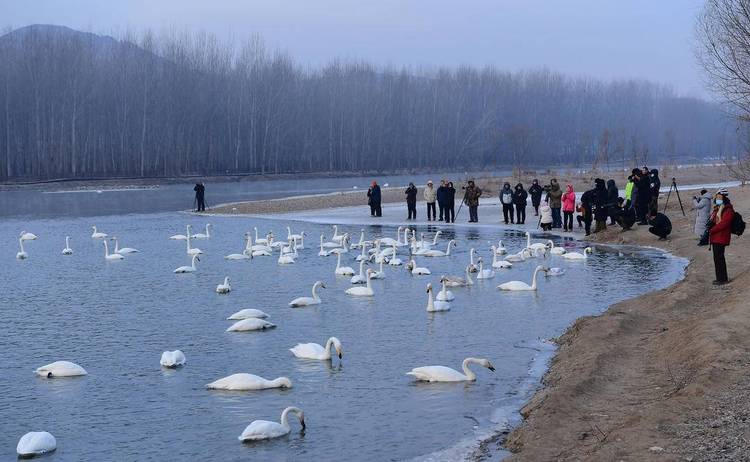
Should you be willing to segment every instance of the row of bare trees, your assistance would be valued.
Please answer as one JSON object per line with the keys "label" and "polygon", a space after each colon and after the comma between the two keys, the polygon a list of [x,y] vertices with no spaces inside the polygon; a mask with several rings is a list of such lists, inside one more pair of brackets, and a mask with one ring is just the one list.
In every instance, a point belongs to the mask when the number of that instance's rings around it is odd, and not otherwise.
{"label": "row of bare trees", "polygon": [[669,88],[643,81],[604,82],[586,78],[573,78],[545,70],[510,73],[491,68],[462,67],[425,72],[376,67],[365,62],[334,62],[314,70],[297,64],[286,54],[268,51],[257,37],[236,48],[206,34],[124,34],[116,39],[54,26],[29,26],[0,36],[0,180],[65,178],[182,176],[187,175],[474,168],[501,166],[642,162],[663,157],[702,158],[734,148],[736,135],[715,105],[700,100],[676,96]]}

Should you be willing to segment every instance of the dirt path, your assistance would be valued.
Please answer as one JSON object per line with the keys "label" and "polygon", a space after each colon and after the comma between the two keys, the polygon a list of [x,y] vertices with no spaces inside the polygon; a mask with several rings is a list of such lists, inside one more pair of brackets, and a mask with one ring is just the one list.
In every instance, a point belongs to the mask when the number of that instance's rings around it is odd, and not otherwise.
{"label": "dirt path", "polygon": [[[690,260],[685,279],[672,287],[615,305],[602,315],[580,319],[559,339],[560,349],[544,379],[544,387],[521,411],[527,420],[509,436],[506,446],[514,452],[509,461],[584,460],[694,460],[750,460],[750,381],[747,374],[750,361],[750,236],[735,238],[727,253],[731,284],[720,288],[713,288],[713,263],[707,247],[697,247],[692,230],[692,215],[685,219],[672,212],[674,233],[670,242],[658,242],[644,227],[624,233],[614,229],[595,237],[598,242],[657,246]],[[738,211],[749,217],[750,190],[735,188],[729,192]],[[617,290],[615,282],[605,290]]]}

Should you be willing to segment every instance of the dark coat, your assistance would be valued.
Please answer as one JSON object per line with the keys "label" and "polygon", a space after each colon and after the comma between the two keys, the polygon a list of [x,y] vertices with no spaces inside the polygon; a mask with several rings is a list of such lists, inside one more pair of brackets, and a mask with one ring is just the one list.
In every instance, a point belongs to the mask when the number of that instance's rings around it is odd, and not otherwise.
{"label": "dark coat", "polygon": [[533,207],[534,206],[539,206],[543,192],[543,188],[538,184],[531,184],[533,185],[529,188],[528,192],[531,197]]}
{"label": "dark coat", "polygon": [[658,169],[651,169],[650,187],[651,195],[654,198],[658,198],[661,185],[660,179],[658,175]]}
{"label": "dark coat", "polygon": [[607,190],[603,179],[599,178],[595,180],[595,185],[593,198],[594,212],[594,216],[595,220],[600,221],[606,220],[607,216],[607,210],[606,206],[607,196]]}
{"label": "dark coat", "polygon": [[196,198],[200,199],[204,197],[205,191],[205,186],[202,184],[196,184],[194,188]]}
{"label": "dark coat", "polygon": [[455,198],[456,190],[454,187],[447,186],[446,189],[446,204],[449,208],[450,207],[454,206],[455,202]]}
{"label": "dark coat", "polygon": [[378,206],[381,202],[381,190],[378,184],[374,186],[369,188],[367,195],[369,199],[368,200],[369,205]]}
{"label": "dark coat", "polygon": [[646,175],[641,175],[636,183],[637,190],[636,193],[636,202],[642,206],[648,205],[651,201],[652,197],[650,191],[650,178]]}
{"label": "dark coat", "polygon": [[547,196],[548,198],[550,207],[554,209],[555,208],[560,209],[562,206],[562,200],[561,200],[563,192],[558,183],[554,183],[556,184],[550,186],[550,189]]}
{"label": "dark coat", "polygon": [[523,189],[523,186],[519,183],[513,193],[513,205],[525,207],[527,204],[527,199],[528,195],[527,191]]}
{"label": "dark coat", "polygon": [[665,235],[671,233],[672,227],[671,221],[669,219],[665,214],[658,212],[654,218],[649,218],[648,223],[652,226],[660,230],[665,231]]}
{"label": "dark coat", "polygon": [[466,189],[464,202],[465,202],[467,206],[472,207],[477,207],[479,204],[479,198],[482,194],[482,190],[476,186],[468,186]]}
{"label": "dark coat", "polygon": [[437,200],[437,202],[441,205],[446,205],[447,203],[448,190],[447,186],[441,186],[437,188],[436,196]]}
{"label": "dark coat", "polygon": [[607,180],[607,190],[606,201],[605,205],[608,207],[614,207],[617,205],[619,194],[618,188],[617,188],[614,179]]}
{"label": "dark coat", "polygon": [[406,200],[408,204],[416,204],[416,200],[418,191],[416,187],[414,186],[410,186],[405,190]]}

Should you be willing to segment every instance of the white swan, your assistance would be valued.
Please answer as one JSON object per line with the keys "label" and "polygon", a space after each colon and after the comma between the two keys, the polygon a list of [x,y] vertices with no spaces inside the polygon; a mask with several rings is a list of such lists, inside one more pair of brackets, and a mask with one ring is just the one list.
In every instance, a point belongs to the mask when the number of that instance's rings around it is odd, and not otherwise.
{"label": "white swan", "polygon": [[446,301],[435,301],[433,298],[433,291],[432,284],[428,282],[427,287],[428,300],[426,310],[427,312],[431,312],[450,311],[450,304]]}
{"label": "white swan", "polygon": [[427,250],[422,253],[423,256],[428,257],[441,257],[450,256],[451,247],[457,246],[455,240],[449,240],[447,248],[445,252],[438,250]]}
{"label": "white swan", "polygon": [[531,244],[531,235],[528,231],[525,234],[527,238],[527,246],[526,248],[533,251],[542,250],[546,250],[547,246],[547,243],[545,243],[539,242]]}
{"label": "white swan", "polygon": [[350,248],[354,249],[355,248],[360,248],[364,246],[368,247],[372,245],[372,242],[368,240],[365,240],[365,230],[361,228],[360,233],[360,238],[358,242],[350,245]]}
{"label": "white swan", "polygon": [[593,251],[591,247],[586,247],[583,252],[584,253],[574,252],[568,252],[562,255],[561,256],[566,259],[573,260],[585,260],[587,259],[587,255]]}
{"label": "white swan", "polygon": [[337,254],[337,264],[335,269],[335,273],[336,275],[345,276],[352,276],[356,273],[354,271],[351,267],[345,266],[341,266],[341,254]]}
{"label": "white swan", "polygon": [[55,451],[56,447],[56,440],[54,436],[48,432],[44,431],[40,431],[38,432],[28,432],[22,436],[17,445],[16,451],[20,458],[29,458],[35,456],[44,454]]}
{"label": "white swan", "polygon": [[476,375],[468,367],[469,364],[477,364],[489,369],[491,371],[495,370],[492,364],[487,359],[471,358],[465,358],[462,364],[463,374],[451,368],[443,366],[425,366],[412,369],[407,375],[413,376],[418,380],[432,382],[451,382],[472,381],[476,381]]}
{"label": "white swan", "polygon": [[358,261],[366,260],[370,258],[367,251],[367,245],[362,245],[361,247],[361,251],[360,255],[357,256],[355,260]]}
{"label": "white swan", "polygon": [[65,255],[72,255],[73,253],[73,251],[71,247],[70,246],[70,240],[69,236],[66,236],[65,241],[65,247],[62,251],[62,254]]}
{"label": "white swan", "polygon": [[312,297],[300,297],[293,300],[289,303],[289,307],[299,307],[312,305],[316,305],[321,303],[321,299],[317,296],[317,289],[321,288],[325,289],[326,288],[325,284],[321,281],[316,281],[312,288]]}
{"label": "white swan", "polygon": [[216,288],[216,292],[219,294],[228,294],[232,289],[229,281],[229,277],[225,277],[223,282],[222,284],[218,284]]}
{"label": "white swan", "polygon": [[164,367],[171,368],[175,368],[186,364],[186,358],[184,354],[181,350],[176,350],[172,351],[164,351],[161,356],[160,361],[160,365]]}
{"label": "white swan", "polygon": [[495,272],[491,269],[484,269],[483,266],[483,262],[482,258],[479,258],[478,263],[479,261],[479,268],[477,274],[477,279],[491,279],[495,277]]}
{"label": "white swan", "polygon": [[501,256],[507,253],[506,247],[504,245],[502,240],[500,240],[499,239],[498,244],[495,249],[495,251],[498,256]]}
{"label": "white swan", "polygon": [[365,287],[360,286],[347,289],[345,292],[348,295],[362,297],[370,297],[374,296],[374,292],[371,285],[371,274],[374,272],[370,269],[368,269],[366,274],[367,278]]}
{"label": "white swan", "polygon": [[532,281],[531,285],[521,281],[511,281],[498,285],[497,288],[501,290],[508,291],[537,291],[537,275],[539,271],[547,272],[549,270],[545,267],[541,266],[537,266],[534,272],[532,277]]}
{"label": "white swan", "polygon": [[361,260],[360,262],[359,269],[359,274],[353,275],[350,281],[353,284],[362,284],[366,283],[367,279],[366,275],[364,270],[365,260]]}
{"label": "white swan", "polygon": [[416,266],[416,262],[412,259],[409,263],[408,267],[411,271],[412,276],[413,275],[429,275],[431,274],[430,270],[424,267],[418,267]]}
{"label": "white swan", "polygon": [[331,251],[332,254],[342,254],[347,253],[349,252],[348,243],[348,234],[344,234],[345,238],[341,240],[341,247],[333,248]]}
{"label": "white swan", "polygon": [[243,332],[261,330],[271,329],[276,327],[276,325],[262,319],[256,318],[248,318],[236,322],[225,331],[228,332]]}
{"label": "white swan", "polygon": [[281,423],[274,422],[263,420],[255,420],[249,424],[238,438],[241,442],[271,439],[287,435],[291,432],[287,417],[290,412],[294,412],[298,417],[303,430],[306,428],[303,411],[296,407],[288,407],[281,413]]}
{"label": "white swan", "polygon": [[191,245],[191,236],[188,236],[186,240],[186,253],[189,255],[199,255],[203,253],[199,248],[193,248]]}
{"label": "white swan", "polygon": [[298,238],[294,238],[293,241],[295,249],[301,249],[299,250],[305,249],[304,239],[307,234],[304,231],[299,234],[292,235],[295,236],[301,236]]}
{"label": "white swan", "polygon": [[190,234],[191,225],[186,225],[186,233],[185,235],[179,234],[174,235],[169,237],[169,239],[174,240],[186,240],[187,238]]}
{"label": "white swan", "polygon": [[493,268],[502,269],[509,269],[513,267],[512,263],[506,260],[497,260],[498,254],[495,246],[492,246],[491,248],[493,256],[493,260],[492,265]]}
{"label": "white swan", "polygon": [[445,276],[442,276],[440,281],[442,286],[441,289],[436,296],[436,300],[449,302],[454,300],[455,296],[452,291],[447,289],[446,278]]}
{"label": "white swan", "polygon": [[286,228],[288,232],[287,237],[288,240],[295,240],[293,241],[301,240],[303,239],[304,233],[305,232],[301,233],[293,234],[291,231],[291,229],[288,225]]}
{"label": "white swan", "polygon": [[124,259],[123,255],[116,253],[110,254],[109,251],[107,242],[106,239],[103,243],[105,250],[105,260],[110,261],[116,261]]}
{"label": "white swan", "polygon": [[464,278],[457,276],[443,276],[444,284],[449,287],[461,287],[474,285],[474,282],[471,277],[470,271],[470,267],[468,265],[465,271],[466,277]]}
{"label": "white swan", "polygon": [[330,251],[325,250],[324,241],[324,235],[321,234],[320,239],[320,252],[319,250],[318,256],[326,257],[331,255]]}
{"label": "white swan", "polygon": [[246,373],[237,373],[217,380],[206,385],[207,389],[238,391],[246,391],[267,389],[274,388],[292,388],[292,381],[286,377],[281,377],[271,380],[255,375]]}
{"label": "white swan", "polygon": [[330,337],[327,341],[325,347],[315,343],[298,344],[289,350],[292,352],[295,357],[303,359],[324,360],[330,360],[332,357],[331,349],[334,348],[340,360],[343,356],[343,351],[341,343],[336,337]]}
{"label": "white swan", "polygon": [[292,254],[284,254],[284,250],[283,247],[279,247],[280,251],[280,253],[279,257],[277,261],[279,265],[295,264],[295,260]]}
{"label": "white swan", "polygon": [[557,267],[551,267],[545,274],[545,276],[560,276],[564,274],[565,274],[565,269]]}
{"label": "white swan", "polygon": [[378,271],[373,271],[372,275],[369,277],[372,279],[385,279],[386,275],[384,269],[384,263],[382,260]]}
{"label": "white swan", "polygon": [[553,241],[552,240],[548,240],[549,250],[550,254],[555,255],[562,255],[566,253],[566,250],[562,247],[557,247],[555,246]]}
{"label": "white swan", "polygon": [[470,248],[470,255],[469,270],[471,273],[475,273],[478,271],[478,267],[475,262],[475,256],[476,252],[474,248]]}
{"label": "white swan", "polygon": [[37,238],[38,237],[34,234],[29,232],[23,231],[22,231],[20,235],[20,239],[24,241],[31,240],[36,240]]}
{"label": "white swan", "polygon": [[254,227],[255,238],[254,240],[256,244],[261,245],[266,245],[269,243],[269,239],[268,241],[269,236],[267,234],[266,238],[259,238],[258,235],[258,231],[257,227]]}
{"label": "white swan", "polygon": [[20,260],[23,260],[28,258],[28,253],[24,250],[23,243],[24,240],[19,238],[20,251],[16,254],[16,258]]}
{"label": "white swan", "polygon": [[139,251],[138,249],[125,247],[123,248],[119,248],[119,242],[117,237],[114,237],[110,240],[114,240],[115,244],[115,248],[114,253],[120,254],[123,255],[133,253],[138,253]]}
{"label": "white swan", "polygon": [[505,260],[512,263],[523,262],[532,256],[531,252],[527,247],[515,254],[507,255]]}
{"label": "white swan", "polygon": [[341,247],[341,245],[339,242],[335,242],[331,241],[323,242],[325,238],[325,237],[322,233],[321,236],[321,242],[322,247],[328,249],[332,249]]}
{"label": "white swan", "polygon": [[205,225],[205,233],[198,233],[191,236],[191,238],[196,239],[208,239],[211,237],[210,234],[210,228],[212,228],[212,226],[210,223]]}
{"label": "white swan", "polygon": [[91,237],[95,239],[103,239],[107,237],[107,234],[98,231],[96,226],[92,226],[92,230],[93,230]]}
{"label": "white swan", "polygon": [[83,376],[87,375],[87,371],[84,368],[77,364],[69,361],[57,361],[40,367],[35,370],[35,374],[41,377],[50,378],[72,377],[79,376]]}
{"label": "white swan", "polygon": [[403,228],[404,227],[399,226],[397,229],[397,238],[395,239],[389,237],[385,237],[380,239],[383,245],[387,246],[391,246],[395,244],[397,246],[401,246],[403,245],[400,240],[401,232]]}
{"label": "white swan", "polygon": [[230,254],[225,256],[224,259],[229,260],[243,260],[252,259],[251,238],[250,234],[246,232],[244,235],[245,244],[245,248],[242,253],[236,253]]}
{"label": "white swan", "polygon": [[343,241],[345,234],[341,235],[338,234],[338,227],[337,225],[333,225],[334,233],[331,239],[334,242],[340,243]]}
{"label": "white swan", "polygon": [[199,256],[196,254],[192,256],[192,261],[191,266],[182,266],[177,268],[172,272],[177,273],[191,273],[196,272],[197,268],[196,267],[195,262],[200,260]]}
{"label": "white swan", "polygon": [[393,245],[393,256],[388,260],[388,264],[391,266],[399,266],[403,265],[403,261],[399,258],[396,255],[396,247],[397,246]]}
{"label": "white swan", "polygon": [[243,309],[236,312],[226,319],[229,320],[242,320],[252,318],[257,318],[262,319],[270,317],[268,314],[260,310],[254,309]]}

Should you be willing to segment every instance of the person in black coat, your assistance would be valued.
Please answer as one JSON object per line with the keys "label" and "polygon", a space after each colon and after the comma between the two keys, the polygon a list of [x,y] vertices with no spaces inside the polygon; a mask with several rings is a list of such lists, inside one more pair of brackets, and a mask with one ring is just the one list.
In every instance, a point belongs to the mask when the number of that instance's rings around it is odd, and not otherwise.
{"label": "person in black coat", "polygon": [[534,179],[531,186],[528,191],[528,193],[531,197],[532,205],[535,211],[535,216],[538,216],[539,212],[539,207],[541,202],[541,198],[543,193],[543,188],[539,184],[538,180]]}
{"label": "person in black coat", "polygon": [[518,183],[515,187],[513,195],[513,203],[515,207],[516,213],[516,224],[525,224],[526,212],[527,200],[528,194],[521,183]]}
{"label": "person in black coat", "polygon": [[[636,193],[636,213],[639,221],[639,225],[646,225],[648,224],[647,220],[650,206],[652,199],[650,178],[647,171],[640,171],[635,181]],[[634,170],[635,173],[638,170]]]}
{"label": "person in black coat", "polygon": [[405,191],[407,205],[408,215],[407,220],[416,219],[416,207],[417,195],[418,191],[416,187],[413,182],[410,182],[409,185]]}
{"label": "person in black coat", "polygon": [[664,214],[658,212],[655,208],[650,210],[648,224],[650,225],[649,232],[659,237],[659,240],[666,240],[668,235],[672,232],[672,224],[668,217]]}
{"label": "person in black coat", "polygon": [[595,181],[594,195],[593,199],[595,228],[594,233],[601,231],[606,230],[606,224],[608,213],[607,206],[607,191],[604,180],[598,177]]}
{"label": "person in black coat", "polygon": [[581,210],[585,231],[586,236],[589,236],[591,232],[591,227],[593,216],[594,199],[596,194],[595,190],[591,189],[584,192],[580,198],[581,204]]}
{"label": "person in black coat", "polygon": [[195,194],[195,200],[197,203],[197,211],[205,211],[205,185],[202,183],[197,183],[194,188]]}
{"label": "person in black coat", "polygon": [[650,209],[658,209],[658,202],[659,194],[661,186],[661,182],[659,177],[659,173],[657,169],[652,169],[650,172],[650,186],[651,196]]}
{"label": "person in black coat", "polygon": [[615,218],[618,213],[618,206],[619,192],[614,179],[609,179],[607,182],[607,196],[605,205],[607,209],[607,213],[610,219],[610,224],[614,225],[616,222]]}
{"label": "person in black coat", "polygon": [[376,217],[382,217],[381,198],[381,190],[379,186],[376,181],[372,181],[371,187],[368,190],[367,194],[371,212],[371,216]]}
{"label": "person in black coat", "polygon": [[448,195],[446,182],[443,178],[440,183],[440,185],[437,189],[436,194],[436,199],[438,204],[439,212],[439,221],[443,221],[447,202],[447,193]]}
{"label": "person in black coat", "polygon": [[448,182],[446,188],[446,201],[445,214],[444,218],[446,223],[453,223],[455,220],[455,198],[456,190],[452,182]]}

